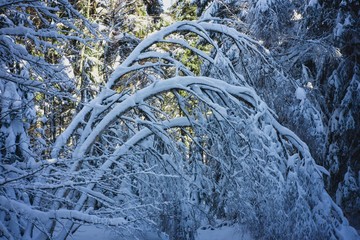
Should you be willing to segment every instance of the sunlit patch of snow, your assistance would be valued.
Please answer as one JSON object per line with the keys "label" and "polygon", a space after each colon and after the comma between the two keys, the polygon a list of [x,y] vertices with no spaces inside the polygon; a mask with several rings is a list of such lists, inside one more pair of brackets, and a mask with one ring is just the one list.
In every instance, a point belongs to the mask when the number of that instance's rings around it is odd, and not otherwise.
{"label": "sunlit patch of snow", "polygon": [[75,79],[75,76],[74,71],[71,64],[69,59],[67,57],[63,56],[61,59],[61,63],[64,67],[63,72],[67,75],[69,79]]}
{"label": "sunlit patch of snow", "polygon": [[339,48],[335,48],[335,56],[339,58],[343,56],[342,55],[341,52]]}
{"label": "sunlit patch of snow", "polygon": [[174,22],[173,21],[173,20],[171,16],[167,14],[162,14],[164,13],[160,14],[161,19],[165,22],[168,23]]}
{"label": "sunlit patch of snow", "polygon": [[66,26],[61,22],[60,23],[56,23],[56,27],[58,28],[62,28]]}
{"label": "sunlit patch of snow", "polygon": [[314,88],[312,82],[307,82],[306,86],[307,88],[312,90]]}
{"label": "sunlit patch of snow", "polygon": [[46,161],[51,164],[58,162],[57,161],[57,159],[53,158],[49,159],[46,160]]}
{"label": "sunlit patch of snow", "polygon": [[301,13],[299,13],[295,10],[294,9],[292,19],[290,19],[294,21],[298,21],[302,19],[303,19],[303,17]]}
{"label": "sunlit patch of snow", "polygon": [[120,65],[121,61],[120,63],[121,60],[120,55],[117,55],[115,60],[114,65],[113,67],[116,68]]}
{"label": "sunlit patch of snow", "polygon": [[167,10],[174,4],[175,0],[163,0],[163,9],[166,11]]}

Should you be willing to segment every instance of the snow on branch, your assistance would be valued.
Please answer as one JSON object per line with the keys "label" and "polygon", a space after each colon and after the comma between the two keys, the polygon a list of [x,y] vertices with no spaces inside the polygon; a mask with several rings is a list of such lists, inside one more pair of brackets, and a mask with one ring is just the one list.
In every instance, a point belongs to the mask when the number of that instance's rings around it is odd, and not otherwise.
{"label": "snow on branch", "polygon": [[[91,145],[95,140],[97,136],[103,132],[109,125],[127,111],[151,97],[166,91],[170,91],[176,89],[191,91],[193,85],[196,85],[206,90],[210,88],[229,93],[236,97],[241,98],[250,103],[255,107],[257,106],[256,96],[254,90],[250,88],[230,85],[220,80],[203,77],[194,77],[189,76],[185,77],[176,77],[162,81],[156,82],[143,89],[136,91],[134,95],[130,96],[111,110],[97,125],[91,132],[85,141],[82,143],[80,148],[76,151],[75,158],[79,158],[85,155]],[[59,148],[56,145],[55,148]]]}
{"label": "snow on branch", "polygon": [[[215,41],[211,38],[211,33],[214,32],[225,34],[233,38],[236,43],[240,46],[252,49],[263,56],[264,55],[257,50],[256,42],[245,35],[236,32],[236,30],[223,25],[212,23],[207,23],[203,21],[197,22],[184,21],[176,23],[153,34],[139,44],[126,59],[114,72],[110,77],[102,93],[99,94],[99,98],[95,99],[86,105],[79,115],[83,117],[74,120],[68,128],[58,139],[56,144],[54,145],[53,156],[55,156],[58,151],[71,135],[72,131],[75,130],[74,126],[79,124],[80,120],[96,106],[100,105],[103,99],[107,97],[107,92],[114,88],[116,82],[123,81],[127,78],[129,73],[147,69],[150,68],[155,68],[162,65],[168,67],[172,66],[183,71],[188,76],[195,75],[189,68],[171,53],[165,53],[160,49],[151,50],[151,47],[158,43],[175,43],[184,48],[192,50],[194,55],[207,60],[215,66],[218,62],[219,54],[217,54],[213,57],[206,53],[198,49],[193,47],[185,40],[166,38],[172,34],[180,34],[183,32],[190,32],[194,33],[211,44],[215,50],[219,52],[219,48]],[[233,73],[230,77],[236,77],[241,79],[244,78],[236,73],[227,60],[223,60],[227,62],[228,66]],[[158,60],[163,59],[168,61],[169,63],[154,62],[150,59]],[[144,63],[143,61],[150,60]]]}
{"label": "snow on branch", "polygon": [[[312,236],[336,236],[338,227],[348,225],[341,212],[328,203],[332,201],[324,190],[321,173],[327,172],[316,165],[305,143],[297,136],[278,122],[267,105],[236,71],[232,63],[217,42],[223,35],[232,39],[239,51],[246,49],[269,64],[267,56],[255,41],[231,28],[215,23],[185,21],[176,23],[153,34],[139,44],[128,57],[114,72],[99,94],[81,109],[64,132],[57,138],[50,156],[59,160],[43,179],[51,185],[58,178],[65,183],[63,188],[53,188],[36,195],[41,210],[10,198],[0,196],[0,206],[14,212],[15,208],[23,209],[16,214],[44,223],[44,239],[56,229],[60,231],[58,238],[65,238],[82,223],[102,224],[108,226],[119,226],[131,222],[140,229],[153,229],[174,234],[180,232],[187,234],[194,233],[204,219],[222,219],[245,223],[255,234],[257,229],[264,227],[263,236],[275,232],[286,233],[289,238],[295,225],[299,228],[297,237],[309,232]],[[217,71],[212,78],[204,75],[206,68],[197,73],[180,56],[187,51],[191,52],[191,56],[200,60],[196,63]],[[196,44],[203,40],[211,46],[208,51],[203,50]],[[181,230],[175,230],[171,226],[175,224]],[[173,216],[180,218],[176,224]],[[326,228],[318,227],[321,222]],[[191,38],[187,33],[197,36]]]}
{"label": "snow on branch", "polygon": [[54,219],[66,219],[76,221],[80,221],[84,223],[100,224],[104,225],[113,226],[118,226],[123,225],[129,222],[123,218],[101,218],[97,216],[93,215],[86,214],[79,211],[62,209],[46,211],[46,212],[34,209],[27,205],[10,199],[0,195],[0,203],[2,207],[7,208],[9,211],[13,211],[20,215],[29,219],[35,222],[40,222],[40,224],[46,224],[49,220]]}

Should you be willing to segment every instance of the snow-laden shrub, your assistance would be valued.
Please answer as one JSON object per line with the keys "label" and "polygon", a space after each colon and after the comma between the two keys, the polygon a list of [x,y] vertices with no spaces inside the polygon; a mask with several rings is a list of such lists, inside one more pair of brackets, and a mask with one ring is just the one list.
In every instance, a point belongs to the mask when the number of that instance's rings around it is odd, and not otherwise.
{"label": "snow-laden shrub", "polygon": [[[255,54],[262,54],[253,40],[224,25],[200,21],[196,22],[179,22],[161,30],[141,42],[111,76],[97,97],[82,108],[65,131],[59,136],[53,147],[51,162],[41,166],[29,184],[22,188],[29,201],[20,200],[10,195],[0,197],[0,204],[3,221],[0,227],[9,236],[40,239],[51,237],[61,240],[69,237],[82,225],[87,224],[108,226],[124,235],[140,235],[147,231],[167,233],[171,239],[194,239],[195,230],[202,224],[213,224],[218,218],[247,226],[256,238],[274,239],[303,238],[320,239],[341,238],[344,231],[352,231],[340,208],[334,203],[324,189],[321,175],[328,172],[315,163],[306,144],[293,133],[279,123],[267,105],[246,82],[245,77],[236,72],[232,64],[219,46],[217,35],[223,35],[233,40],[237,47],[249,49]],[[190,50],[199,60],[198,64],[206,64],[218,69],[219,77],[196,76],[181,59],[182,50]],[[207,53],[193,43],[195,39],[212,47]],[[5,181],[1,184],[14,189],[20,188],[15,181]],[[30,192],[30,184],[38,184],[40,192]]]}

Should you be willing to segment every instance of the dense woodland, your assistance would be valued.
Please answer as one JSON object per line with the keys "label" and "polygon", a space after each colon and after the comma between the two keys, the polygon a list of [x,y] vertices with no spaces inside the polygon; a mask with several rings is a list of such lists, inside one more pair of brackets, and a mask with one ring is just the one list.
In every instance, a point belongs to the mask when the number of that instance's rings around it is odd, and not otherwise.
{"label": "dense woodland", "polygon": [[100,226],[114,232],[124,239],[146,239],[145,234],[151,231],[163,239],[196,240],[196,230],[205,226],[219,227],[219,223],[244,226],[254,239],[360,239],[355,230],[360,228],[360,2],[355,0],[179,0],[165,12],[162,0],[0,0],[0,239],[71,239],[81,226]]}

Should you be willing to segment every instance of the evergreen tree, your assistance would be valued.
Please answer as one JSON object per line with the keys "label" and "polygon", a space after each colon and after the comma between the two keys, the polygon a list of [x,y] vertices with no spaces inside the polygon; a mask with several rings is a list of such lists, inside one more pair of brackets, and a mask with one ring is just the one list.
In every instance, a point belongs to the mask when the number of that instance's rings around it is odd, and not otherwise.
{"label": "evergreen tree", "polygon": [[[66,115],[61,116],[53,107],[73,101],[73,94],[75,87],[74,80],[71,75],[71,67],[67,58],[62,56],[66,50],[61,45],[72,41],[85,43],[92,40],[77,26],[85,26],[91,34],[97,34],[87,20],[66,1],[0,1],[0,22],[1,26],[0,33],[0,106],[1,110],[0,123],[0,180],[0,212],[0,228],[1,236],[9,239],[34,238],[42,232],[36,229],[37,221],[26,221],[27,216],[21,213],[25,209],[16,207],[20,205],[29,208],[47,209],[49,202],[42,202],[43,190],[34,188],[33,185],[40,184],[43,180],[40,173],[49,166],[45,160],[49,155],[49,145],[57,136],[62,129]],[[10,202],[14,203],[13,207],[6,207]],[[39,111],[44,107],[45,112]]]}
{"label": "evergreen tree", "polygon": [[[293,130],[308,144],[313,155],[317,162],[329,169],[331,176],[327,180],[326,185],[333,198],[342,199],[342,196],[347,196],[342,205],[348,214],[358,214],[359,199],[358,192],[359,181],[352,185],[350,192],[342,193],[344,186],[343,180],[349,182],[345,176],[352,176],[358,180],[359,166],[356,162],[359,143],[356,137],[359,123],[358,85],[359,27],[359,3],[351,1],[315,1],[299,1],[196,1],[204,18],[211,16],[227,19],[231,19],[235,22],[234,27],[253,36],[270,51],[277,68],[263,67],[268,65],[260,60],[256,62],[254,57],[242,57],[244,51],[239,52],[230,58],[238,72],[244,75],[250,85],[254,87],[277,114],[281,123]],[[282,80],[278,81],[279,75],[283,75]],[[231,49],[231,42],[227,49]],[[349,202],[348,206],[343,204]]]}

